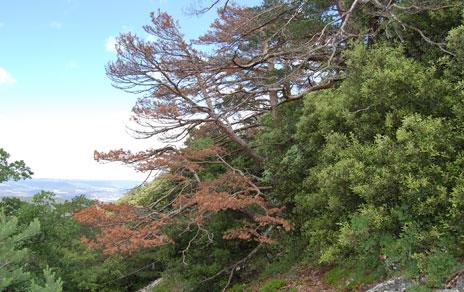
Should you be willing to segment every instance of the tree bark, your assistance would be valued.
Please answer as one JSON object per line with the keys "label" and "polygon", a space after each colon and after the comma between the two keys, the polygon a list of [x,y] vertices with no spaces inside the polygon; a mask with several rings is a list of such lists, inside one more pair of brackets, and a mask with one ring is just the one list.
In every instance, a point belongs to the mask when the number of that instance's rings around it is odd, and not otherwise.
{"label": "tree bark", "polygon": [[251,158],[255,161],[260,164],[265,160],[263,156],[258,155],[243,139],[238,136],[230,126],[221,121],[218,121],[218,125],[222,128],[228,137],[241,148],[246,155]]}

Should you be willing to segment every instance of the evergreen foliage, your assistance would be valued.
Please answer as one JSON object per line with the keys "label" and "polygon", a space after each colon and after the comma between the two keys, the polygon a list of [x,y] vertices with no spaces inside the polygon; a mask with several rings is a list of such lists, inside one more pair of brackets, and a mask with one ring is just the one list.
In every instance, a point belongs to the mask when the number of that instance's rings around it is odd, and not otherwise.
{"label": "evergreen foliage", "polygon": [[26,248],[22,248],[21,245],[24,241],[38,234],[40,230],[40,224],[37,219],[30,223],[25,229],[21,230],[18,227],[18,221],[16,217],[7,217],[2,213],[0,213],[0,290],[2,290],[12,286],[20,284],[30,279],[30,274],[24,270],[24,264],[26,263],[29,252]]}
{"label": "evergreen foliage", "polygon": [[[128,33],[121,40],[124,48],[119,59],[108,68],[115,81],[141,82],[154,91],[155,95],[140,99],[135,110],[140,122],[152,125],[153,134],[168,132],[178,135],[189,134],[182,149],[166,148],[138,153],[117,150],[107,153],[96,153],[97,159],[126,162],[143,171],[161,170],[163,175],[131,191],[115,205],[97,205],[81,196],[64,203],[57,203],[52,193],[40,192],[29,203],[10,198],[1,200],[0,231],[0,289],[43,291],[133,291],[162,276],[164,280],[154,291],[217,291],[233,286],[232,291],[249,291],[246,283],[261,275],[280,274],[264,282],[261,291],[277,291],[286,285],[281,276],[299,264],[328,270],[322,279],[341,290],[355,290],[362,286],[391,276],[402,275],[415,280],[415,292],[441,287],[448,276],[462,268],[464,253],[464,29],[464,13],[462,1],[449,0],[438,8],[416,10],[423,1],[394,1],[393,13],[377,6],[383,1],[265,1],[258,8],[223,12],[208,34],[199,40],[200,44],[216,43],[221,51],[232,54],[227,45],[236,44],[232,65],[216,56],[198,57],[193,45],[184,43],[175,23],[164,13],[152,17],[155,28],[147,27],[148,32],[165,38],[151,47]],[[32,172],[21,162],[8,162],[9,155],[0,148],[0,180],[27,178]],[[304,45],[319,46],[312,36],[325,27],[334,37],[334,48],[328,47],[303,67],[307,52]],[[259,13],[257,20],[269,23],[251,34],[236,34],[227,27],[251,13]],[[222,82],[242,82],[236,92],[220,92],[223,84],[208,85],[218,71],[228,76]],[[94,239],[103,238],[108,250],[118,251],[124,240],[132,244],[128,253],[104,254]],[[167,78],[153,81],[153,71],[146,74],[144,64],[153,66]],[[155,53],[161,54],[166,62],[142,63]],[[152,124],[158,118],[169,122],[172,128],[162,129]],[[318,71],[311,66],[323,64],[331,54],[330,65]],[[239,122],[232,124],[226,117],[232,109]],[[157,236],[167,239],[158,246],[149,245]],[[116,230],[97,224],[118,221]],[[81,222],[94,224],[81,224],[72,219],[75,214],[83,214]],[[346,29],[352,33],[345,36],[343,23],[351,17]],[[210,100],[209,92],[216,92],[220,97]],[[256,116],[243,118],[248,111],[255,111]],[[336,23],[336,16],[344,11],[343,18]],[[115,236],[122,240],[114,247]],[[175,83],[165,76],[179,78]],[[120,235],[131,234],[131,239]]]}

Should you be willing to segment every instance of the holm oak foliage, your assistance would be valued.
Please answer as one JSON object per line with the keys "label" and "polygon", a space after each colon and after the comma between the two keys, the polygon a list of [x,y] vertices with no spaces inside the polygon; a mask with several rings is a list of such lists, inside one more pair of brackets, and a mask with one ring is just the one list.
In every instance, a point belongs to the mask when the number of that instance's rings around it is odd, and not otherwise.
{"label": "holm oak foliage", "polygon": [[[139,96],[133,111],[133,120],[138,126],[134,131],[141,138],[161,137],[170,142],[182,140],[203,129],[214,131],[212,147],[198,149],[194,147],[181,149],[171,146],[134,153],[120,149],[105,153],[95,152],[96,161],[116,161],[131,165],[141,172],[158,171],[160,179],[172,182],[172,188],[144,208],[137,208],[129,205],[99,204],[78,213],[75,217],[78,221],[96,226],[101,230],[95,238],[82,240],[108,253],[131,252],[137,248],[165,244],[170,240],[163,232],[165,227],[174,224],[196,225],[199,231],[207,233],[206,223],[211,214],[219,212],[234,212],[242,216],[241,226],[226,232],[222,237],[229,239],[253,240],[262,243],[273,243],[271,226],[289,231],[292,225],[282,217],[282,211],[267,201],[263,191],[269,187],[261,186],[257,177],[271,157],[265,157],[257,149],[253,135],[263,127],[261,116],[270,113],[274,119],[279,120],[278,108],[289,102],[301,99],[309,93],[335,87],[345,80],[349,63],[345,53],[357,40],[369,48],[375,44],[374,40],[385,31],[388,38],[404,40],[397,28],[401,27],[406,32],[418,35],[423,42],[437,47],[446,54],[453,55],[440,40],[431,37],[419,27],[410,23],[411,16],[450,5],[452,1],[427,1],[411,0],[411,6],[394,1],[363,0],[345,1],[340,0],[320,1],[296,0],[292,1],[265,1],[261,7],[245,8],[227,5],[218,10],[218,19],[214,21],[206,34],[194,40],[186,40],[178,25],[171,16],[163,12],[151,13],[151,23],[143,27],[150,39],[142,38],[132,33],[121,34],[117,40],[117,59],[106,67],[107,74],[116,87]],[[260,171],[251,174],[239,169],[227,160],[224,145],[230,145],[252,161]],[[221,169],[207,175],[205,169],[213,166]]]}

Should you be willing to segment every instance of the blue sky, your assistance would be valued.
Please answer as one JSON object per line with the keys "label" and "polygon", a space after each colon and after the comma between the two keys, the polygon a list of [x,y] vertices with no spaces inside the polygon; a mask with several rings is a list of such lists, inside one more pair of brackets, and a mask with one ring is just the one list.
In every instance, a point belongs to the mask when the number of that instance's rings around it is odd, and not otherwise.
{"label": "blue sky", "polygon": [[[193,38],[205,32],[215,16],[214,11],[198,17],[186,14],[189,8],[209,4],[210,0],[116,0],[46,0],[36,1],[14,0],[0,0],[0,146],[6,149],[15,159],[24,159],[36,173],[36,177],[102,179],[139,179],[144,176],[122,166],[98,164],[92,160],[93,149],[106,150],[123,147],[138,150],[159,145],[159,141],[135,141],[127,132],[125,126],[136,97],[113,88],[105,73],[105,64],[116,57],[111,48],[111,40],[121,32],[130,31],[146,36],[141,27],[149,21],[149,13],[159,9],[166,11],[178,20],[187,38]],[[241,4],[254,5],[260,1],[236,1]]]}

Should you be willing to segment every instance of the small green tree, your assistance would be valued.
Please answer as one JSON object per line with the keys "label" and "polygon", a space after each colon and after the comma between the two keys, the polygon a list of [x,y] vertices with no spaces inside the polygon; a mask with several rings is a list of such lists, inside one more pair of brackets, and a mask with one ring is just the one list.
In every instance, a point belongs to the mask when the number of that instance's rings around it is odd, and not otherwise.
{"label": "small green tree", "polygon": [[48,267],[43,271],[45,280],[45,285],[43,286],[38,285],[34,280],[32,283],[31,288],[31,292],[59,292],[63,291],[62,286],[63,283],[60,278],[56,279],[55,278],[55,274],[53,273],[49,267]]}
{"label": "small green tree", "polygon": [[32,275],[24,269],[28,266],[28,258],[30,254],[29,249],[22,247],[25,241],[32,238],[40,233],[40,224],[38,219],[34,219],[26,228],[21,228],[18,224],[18,219],[13,216],[6,216],[0,212],[0,292],[8,288],[17,291],[21,285],[21,290],[36,292],[62,292],[62,282],[60,278],[55,279],[54,273],[47,267],[43,270],[44,277],[43,286],[38,284],[33,278],[31,282]]}
{"label": "small green tree", "polygon": [[[22,290],[32,291],[33,292],[37,291],[62,292],[62,282],[60,278],[55,279],[54,275],[48,267],[43,270],[45,281],[42,287],[33,280],[31,281],[32,275],[24,269],[28,264],[29,249],[23,247],[26,241],[36,236],[40,233],[40,221],[35,217],[25,228],[18,225],[18,218],[14,216],[8,216],[4,214],[3,207],[11,207],[6,209],[9,214],[22,205],[19,200],[11,199],[6,201],[2,201],[0,212],[0,291],[20,285]],[[24,161],[20,161],[8,162],[10,155],[0,147],[0,183],[9,180],[17,180],[29,178],[33,174],[29,167],[25,165]]]}
{"label": "small green tree", "polygon": [[24,160],[9,162],[10,155],[2,148],[0,148],[0,183],[9,180],[17,180],[29,178],[33,173],[30,168],[25,165]]}
{"label": "small green tree", "polygon": [[20,247],[22,242],[38,234],[40,230],[40,224],[38,220],[35,220],[30,223],[28,227],[20,231],[18,227],[18,221],[16,217],[7,217],[2,213],[0,213],[0,291],[20,282],[26,281],[30,279],[30,274],[23,269],[28,255],[28,249]]}

